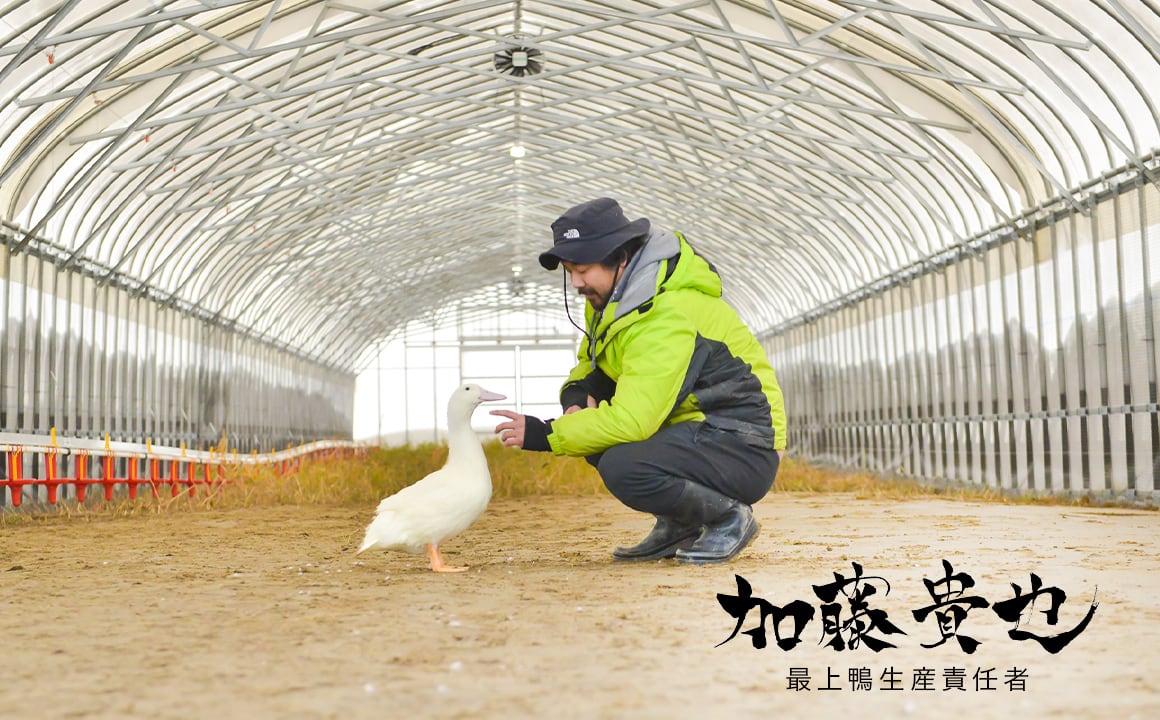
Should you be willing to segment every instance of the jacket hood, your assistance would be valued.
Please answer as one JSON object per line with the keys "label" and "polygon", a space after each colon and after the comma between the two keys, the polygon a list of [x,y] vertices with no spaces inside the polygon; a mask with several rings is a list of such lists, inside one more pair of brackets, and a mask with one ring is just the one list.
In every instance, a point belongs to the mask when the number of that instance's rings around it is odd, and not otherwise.
{"label": "jacket hood", "polygon": [[[721,297],[721,279],[712,266],[694,250],[682,236],[675,232],[653,226],[643,245],[630,262],[612,294],[604,314],[594,313],[590,305],[585,310],[590,329],[595,318],[596,327],[589,337],[594,356],[598,337],[603,337],[613,323],[633,313],[654,298],[659,292],[683,289],[697,291],[713,297]],[[675,263],[670,273],[669,265]]]}
{"label": "jacket hood", "polygon": [[[626,268],[625,275],[613,292],[609,304],[616,303],[612,317],[613,321],[631,312],[655,296],[660,290],[671,291],[681,289],[690,289],[718,298],[722,292],[720,278],[713,267],[692,249],[683,237],[669,230],[652,228],[644,244]],[[669,273],[667,261],[676,262],[676,267]]]}
{"label": "jacket hood", "polygon": [[664,270],[662,266],[667,259],[680,253],[680,243],[676,235],[671,231],[654,228],[647,237],[644,243],[626,268],[624,276],[612,293],[608,304],[616,303],[612,320],[618,319],[639,306],[655,295],[657,291],[657,275]]}
{"label": "jacket hood", "polygon": [[680,289],[687,289],[694,290],[713,297],[720,297],[722,293],[722,286],[721,279],[714,266],[694,250],[682,234],[676,234],[679,239],[680,257],[676,267],[668,280],[663,283],[663,287],[669,291]]}

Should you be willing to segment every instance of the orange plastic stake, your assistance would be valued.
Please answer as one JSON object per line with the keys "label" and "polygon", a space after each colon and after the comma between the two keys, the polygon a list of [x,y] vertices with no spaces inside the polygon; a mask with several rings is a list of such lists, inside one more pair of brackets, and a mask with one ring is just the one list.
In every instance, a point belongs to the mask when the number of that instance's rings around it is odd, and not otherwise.
{"label": "orange plastic stake", "polygon": [[131,457],[127,459],[129,463],[127,480],[130,499],[136,499],[138,487],[138,458]]}
{"label": "orange plastic stake", "polygon": [[190,466],[187,460],[186,444],[182,440],[181,447],[182,460],[181,463],[185,471],[186,483],[188,486],[188,492],[191,497],[195,495],[195,489],[194,484],[196,480],[196,473],[194,468]]}
{"label": "orange plastic stake", "polygon": [[58,483],[57,472],[57,454],[55,450],[46,454],[45,458],[48,494],[48,500],[50,504],[56,504]]}
{"label": "orange plastic stake", "polygon": [[106,453],[103,464],[104,470],[102,480],[104,491],[105,500],[110,502],[113,498],[113,489],[115,481],[113,467],[114,459],[111,451],[109,435],[107,433],[105,437]]}
{"label": "orange plastic stake", "polygon": [[102,484],[104,487],[104,496],[106,501],[111,501],[113,498],[113,462],[114,460],[112,456],[106,455],[103,462],[103,469]]}
{"label": "orange plastic stake", "polygon": [[159,470],[159,460],[155,457],[150,457],[150,477],[149,481],[152,489],[153,498],[157,498],[159,495],[158,488],[160,475]]}
{"label": "orange plastic stake", "polygon": [[158,459],[152,455],[151,437],[146,439],[147,454],[149,461],[149,483],[151,487],[153,497],[156,499],[159,495],[158,490],[159,464]]}
{"label": "orange plastic stake", "polygon": [[75,486],[78,502],[83,504],[85,500],[88,482],[87,473],[88,456],[84,453],[81,453],[75,457]]}
{"label": "orange plastic stake", "polygon": [[55,426],[51,428],[51,444],[53,449],[47,454],[45,458],[48,493],[48,499],[50,504],[56,504],[57,500],[59,480],[57,474],[57,446],[56,431]]}
{"label": "orange plastic stake", "polygon": [[16,507],[20,506],[22,498],[22,487],[23,483],[22,474],[22,451],[18,450],[13,450],[8,453],[9,466],[8,479],[12,505]]}

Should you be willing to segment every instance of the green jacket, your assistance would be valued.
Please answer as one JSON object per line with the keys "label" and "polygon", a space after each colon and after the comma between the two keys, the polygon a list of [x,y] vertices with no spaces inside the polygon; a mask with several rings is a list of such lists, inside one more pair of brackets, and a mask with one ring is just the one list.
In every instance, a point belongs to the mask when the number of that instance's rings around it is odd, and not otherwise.
{"label": "green jacket", "polygon": [[[561,402],[565,409],[573,404],[585,409],[552,420],[548,440],[555,455],[587,456],[620,444],[648,439],[662,427],[685,421],[702,421],[738,432],[752,445],[785,449],[786,420],[781,390],[763,349],[733,309],[721,297],[721,279],[712,266],[680,235],[655,228],[629,265],[603,312],[597,312],[586,302],[586,326],[590,339],[578,352],[578,363],[562,386]],[[600,401],[596,408],[585,408],[588,394]]]}

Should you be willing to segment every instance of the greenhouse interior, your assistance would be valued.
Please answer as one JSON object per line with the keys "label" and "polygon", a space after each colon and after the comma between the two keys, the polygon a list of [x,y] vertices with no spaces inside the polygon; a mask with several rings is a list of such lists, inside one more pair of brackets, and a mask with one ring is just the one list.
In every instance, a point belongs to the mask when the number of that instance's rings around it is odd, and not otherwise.
{"label": "greenhouse interior", "polygon": [[570,207],[601,196],[616,198],[628,215],[680,233],[720,272],[724,297],[763,346],[785,397],[787,454],[812,462],[874,473],[1027,492],[1160,498],[1160,426],[1157,399],[1160,311],[1160,8],[1147,0],[963,0],[650,0],[473,2],[428,0],[111,0],[11,1],[0,8],[0,434],[18,436],[266,453],[318,440],[412,444],[441,441],[446,395],[466,378],[507,396],[511,408],[546,418],[561,413],[559,391],[581,348],[583,307],[564,270],[546,271],[536,258],[553,245],[552,222]]}

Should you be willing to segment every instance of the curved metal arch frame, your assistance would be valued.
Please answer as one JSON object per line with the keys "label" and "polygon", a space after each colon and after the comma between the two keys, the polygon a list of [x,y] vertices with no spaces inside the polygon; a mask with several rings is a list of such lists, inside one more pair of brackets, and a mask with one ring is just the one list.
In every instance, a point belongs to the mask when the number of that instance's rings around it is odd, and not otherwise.
{"label": "curved metal arch frame", "polygon": [[[1119,2],[1091,6],[1124,33],[1106,40],[1072,16],[1061,17],[1075,37],[1051,38],[1037,22],[1050,4],[1037,0],[1033,9],[986,0],[975,11],[942,4],[946,15],[869,0],[766,3],[765,22],[786,35],[762,37],[735,22],[734,7],[760,13],[759,3],[710,1],[648,9],[586,6],[569,0],[524,3],[516,21],[483,3],[430,5],[415,17],[307,0],[280,9],[258,2],[229,2],[219,11],[180,9],[180,23],[164,16],[173,2],[116,27],[116,34],[84,36],[84,23],[50,13],[22,24],[34,42],[0,48],[11,60],[0,77],[16,72],[56,34],[78,47],[98,48],[84,82],[2,120],[15,126],[38,119],[2,171],[11,175],[9,214],[24,202],[29,230],[83,230],[70,261],[91,257],[225,317],[244,318],[317,348],[321,330],[353,343],[344,354],[357,356],[363,329],[391,327],[376,319],[398,304],[391,289],[368,281],[391,266],[366,261],[397,242],[393,257],[411,259],[413,244],[445,242],[410,216],[443,213],[449,235],[475,225],[499,236],[512,212],[503,205],[510,192],[529,208],[524,226],[542,227],[580,192],[599,192],[602,176],[636,172],[620,184],[626,203],[669,212],[657,221],[685,226],[718,247],[743,313],[769,327],[963,240],[1088,177],[1122,156],[1143,155],[1158,101],[1112,48],[1133,37],[1150,57],[1160,57],[1136,18]],[[1077,97],[1070,107],[1057,107],[1025,80],[1016,63],[1042,63],[1031,42],[1046,42],[1070,61],[1063,71],[1086,74],[1120,116],[1114,129]],[[891,77],[944,107],[1003,158],[1020,188],[941,136],[954,129],[892,101],[875,78]],[[101,104],[115,108],[151,80],[165,85],[169,94],[116,130],[80,138],[98,112],[64,118],[89,86],[108,93]],[[552,59],[544,74],[516,82],[494,74],[486,63],[520,22],[539,28],[525,40]],[[29,157],[56,158],[64,153],[73,165],[93,172],[65,196],[51,186],[35,187]],[[439,293],[407,295],[407,301],[438,302],[470,293],[456,264],[434,252],[424,267]],[[368,125],[393,116],[421,129],[362,148],[361,166],[350,147],[328,147],[335,139],[360,138]],[[279,23],[308,19],[298,40],[247,54],[243,39]],[[977,31],[990,27],[1009,52],[991,57],[965,38],[949,52],[956,22]],[[534,256],[534,243],[523,231],[489,254],[500,265]],[[146,52],[120,61],[112,39],[162,27]],[[314,295],[274,274],[300,271],[314,262],[329,262]],[[151,67],[185,41],[199,44],[199,64]],[[300,83],[286,95],[269,94],[283,52]],[[325,312],[336,307],[353,312],[347,324],[263,317]],[[175,128],[126,153],[126,138],[165,123]],[[534,147],[521,164],[489,155],[519,141]],[[1136,91],[1150,118],[1129,117],[1120,82]],[[679,191],[682,184],[707,190],[680,203],[642,199]],[[331,184],[307,181],[297,169],[341,168]],[[330,83],[340,58],[356,68],[348,86]],[[213,112],[181,112],[180,108],[200,97],[214,100]],[[50,74],[22,72],[22,98]],[[1007,92],[997,72],[1026,87],[1026,98]],[[374,199],[401,187],[403,199],[378,209]],[[295,126],[289,118],[319,112],[319,124]],[[732,187],[753,206],[720,202]],[[1102,52],[1101,66],[1083,61],[1084,47]],[[221,183],[211,200],[196,197],[214,181]],[[185,73],[215,72],[211,80],[189,81]],[[399,66],[368,72],[377,57]],[[540,181],[568,162],[576,169]],[[232,107],[249,117],[221,120]],[[787,270],[799,285],[773,279]],[[88,19],[115,15],[108,6]],[[503,179],[488,188],[489,172]],[[1094,127],[1099,147],[1087,144]]]}

